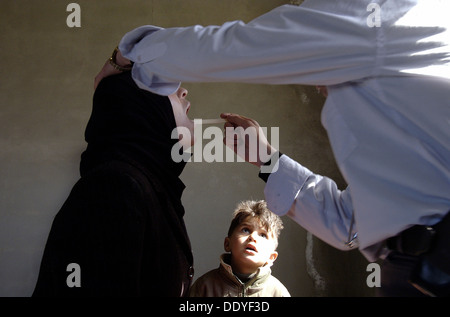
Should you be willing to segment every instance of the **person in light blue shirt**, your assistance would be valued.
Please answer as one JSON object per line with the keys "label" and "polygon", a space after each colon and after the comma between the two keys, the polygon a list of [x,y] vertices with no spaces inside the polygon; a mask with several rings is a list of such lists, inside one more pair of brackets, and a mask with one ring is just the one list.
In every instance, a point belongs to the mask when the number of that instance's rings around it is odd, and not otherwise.
{"label": "person in light blue shirt", "polygon": [[[389,266],[408,262],[407,273],[419,262],[416,252],[406,252],[402,246],[405,241],[425,240],[429,231],[414,232],[406,238],[411,228],[426,228],[442,223],[450,209],[450,33],[450,2],[439,0],[365,0],[355,1],[313,0],[304,2],[301,6],[285,5],[271,11],[248,23],[234,21],[218,26],[196,26],[165,29],[153,26],[142,26],[126,34],[120,42],[120,56],[125,64],[133,62],[132,76],[140,87],[166,96],[179,88],[179,82],[234,82],[276,84],[295,84],[327,86],[328,96],[320,118],[327,131],[337,163],[348,185],[346,189],[340,191],[331,179],[315,174],[285,154],[279,157],[279,169],[268,177],[265,192],[268,207],[279,215],[288,215],[306,229],[336,248],[347,250],[357,246],[370,262],[388,256],[381,274],[388,274],[382,281],[382,295],[414,295],[416,289],[405,286],[407,278],[391,272]],[[232,126],[247,126],[250,121],[237,115],[224,115]],[[450,267],[450,251],[448,247],[440,253],[441,268]],[[107,62],[96,78],[96,84],[104,77],[116,72]],[[450,282],[444,273],[437,281],[442,284]],[[398,276],[399,284],[386,281]]]}

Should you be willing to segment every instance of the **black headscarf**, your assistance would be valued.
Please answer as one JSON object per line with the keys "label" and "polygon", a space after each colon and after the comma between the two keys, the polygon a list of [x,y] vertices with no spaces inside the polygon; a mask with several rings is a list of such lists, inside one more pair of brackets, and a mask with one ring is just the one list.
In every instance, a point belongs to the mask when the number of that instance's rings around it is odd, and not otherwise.
{"label": "black headscarf", "polygon": [[91,170],[105,162],[113,160],[121,160],[146,170],[156,177],[165,185],[168,192],[180,199],[184,186],[179,177],[185,165],[184,162],[177,163],[172,160],[171,154],[172,148],[178,140],[171,138],[172,131],[177,127],[169,97],[157,95],[145,90],[140,89],[133,80],[129,71],[119,74],[104,78],[97,87],[93,100],[93,110],[85,132],[85,139],[88,144],[86,151],[82,155],[80,169],[81,176],[86,175]]}

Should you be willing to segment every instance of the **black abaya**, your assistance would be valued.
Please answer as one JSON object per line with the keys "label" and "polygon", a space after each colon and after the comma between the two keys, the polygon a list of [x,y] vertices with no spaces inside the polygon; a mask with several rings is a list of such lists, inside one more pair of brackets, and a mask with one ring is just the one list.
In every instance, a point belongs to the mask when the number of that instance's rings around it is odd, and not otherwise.
{"label": "black abaya", "polygon": [[[190,244],[183,219],[184,210],[180,200],[184,186],[178,177],[183,169],[185,163],[175,163],[171,158],[171,149],[177,140],[171,139],[171,132],[176,126],[172,108],[168,97],[159,96],[138,88],[128,72],[102,79],[94,95],[93,110],[85,134],[88,145],[80,164],[81,178],[75,185],[65,203],[55,217],[45,248],[37,283],[33,296],[167,296],[174,297],[186,295],[192,278],[193,262]],[[78,264],[80,269],[80,285],[73,286],[67,280],[71,273],[67,266],[72,263]]]}

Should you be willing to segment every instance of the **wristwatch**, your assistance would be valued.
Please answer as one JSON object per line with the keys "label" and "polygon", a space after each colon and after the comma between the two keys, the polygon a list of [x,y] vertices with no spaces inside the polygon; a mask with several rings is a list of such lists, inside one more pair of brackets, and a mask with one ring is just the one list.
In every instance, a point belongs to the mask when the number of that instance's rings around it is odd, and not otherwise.
{"label": "wristwatch", "polygon": [[123,72],[131,70],[133,66],[133,62],[125,66],[121,66],[117,64],[116,59],[117,54],[119,50],[118,47],[116,47],[113,52],[110,58],[109,59],[109,63],[117,70]]}

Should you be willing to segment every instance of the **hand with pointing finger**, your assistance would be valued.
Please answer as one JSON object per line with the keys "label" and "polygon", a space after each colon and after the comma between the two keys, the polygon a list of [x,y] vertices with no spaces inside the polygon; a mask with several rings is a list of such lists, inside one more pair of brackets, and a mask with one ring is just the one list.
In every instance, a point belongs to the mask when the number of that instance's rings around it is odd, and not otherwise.
{"label": "hand with pointing finger", "polygon": [[256,166],[260,167],[270,159],[270,158],[277,150],[270,145],[263,131],[258,122],[250,118],[236,114],[228,113],[222,113],[220,117],[228,121],[224,125],[226,132],[224,140],[225,145],[232,149],[235,153],[246,161]]}

